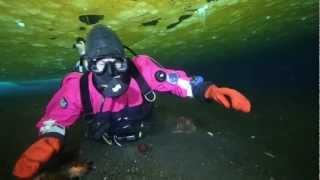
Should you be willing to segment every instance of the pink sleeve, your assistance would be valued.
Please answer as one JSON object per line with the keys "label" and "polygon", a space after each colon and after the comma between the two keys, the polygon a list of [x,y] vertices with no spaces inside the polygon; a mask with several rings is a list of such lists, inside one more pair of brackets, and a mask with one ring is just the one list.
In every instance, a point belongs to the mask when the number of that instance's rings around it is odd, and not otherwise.
{"label": "pink sleeve", "polygon": [[[182,97],[193,97],[192,90],[192,88],[190,82],[192,78],[187,76],[187,75],[184,71],[178,70],[168,69],[163,67],[150,57],[145,55],[140,55],[133,58],[133,61],[139,71],[152,89],[157,92],[169,92],[172,94]],[[160,74],[164,74],[165,79],[158,78],[156,77]]]}
{"label": "pink sleeve", "polygon": [[79,117],[81,113],[82,109],[80,93],[80,81],[81,73],[69,73],[64,79],[61,87],[55,94],[47,106],[45,112],[43,116],[37,124],[36,127],[42,131],[43,127],[47,126],[48,122],[52,122],[64,128],[68,127],[75,123],[75,122]]}

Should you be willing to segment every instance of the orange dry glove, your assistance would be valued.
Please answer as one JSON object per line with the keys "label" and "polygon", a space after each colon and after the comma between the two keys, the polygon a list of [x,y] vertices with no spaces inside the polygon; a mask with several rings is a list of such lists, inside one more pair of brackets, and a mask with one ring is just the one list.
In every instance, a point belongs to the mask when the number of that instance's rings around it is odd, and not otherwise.
{"label": "orange dry glove", "polygon": [[40,169],[41,165],[45,163],[55,154],[60,150],[61,146],[61,142],[58,138],[52,137],[43,137],[37,141],[33,144],[24,152],[16,163],[14,168],[13,173],[16,177],[21,178],[30,178],[34,176],[38,171]]}
{"label": "orange dry glove", "polygon": [[220,104],[222,104],[225,108],[229,108],[231,107],[235,109],[236,110],[244,112],[250,112],[251,108],[251,105],[249,100],[239,92],[233,89],[227,88],[226,87],[220,88],[214,85],[210,85],[206,91],[205,94],[205,98],[214,100]]}

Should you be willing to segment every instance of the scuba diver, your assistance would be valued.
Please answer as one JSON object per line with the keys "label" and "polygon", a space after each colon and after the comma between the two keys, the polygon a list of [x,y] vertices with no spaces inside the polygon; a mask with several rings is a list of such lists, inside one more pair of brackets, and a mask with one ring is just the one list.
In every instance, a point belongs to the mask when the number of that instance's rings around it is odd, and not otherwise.
{"label": "scuba diver", "polygon": [[99,24],[93,27],[88,34],[86,40],[82,39],[76,45],[79,50],[81,58],[78,66],[82,68],[81,72],[72,72],[65,76],[59,89],[52,98],[47,106],[44,114],[36,125],[39,131],[39,137],[20,157],[17,161],[14,168],[13,173],[17,178],[29,178],[34,176],[53,156],[57,156],[64,145],[64,141],[68,128],[76,123],[79,118],[83,115],[88,122],[86,136],[91,139],[104,142],[110,145],[115,145],[122,146],[123,143],[138,140],[144,136],[147,128],[151,125],[150,117],[156,97],[156,93],[168,93],[185,98],[195,98],[204,102],[215,101],[227,108],[232,108],[238,111],[246,113],[250,112],[251,108],[250,102],[246,97],[236,90],[225,87],[220,87],[205,81],[203,77],[199,76],[189,77],[184,71],[165,68],[163,67],[148,55],[136,55],[130,59],[125,55],[124,46],[117,35],[110,29],[103,25]]}

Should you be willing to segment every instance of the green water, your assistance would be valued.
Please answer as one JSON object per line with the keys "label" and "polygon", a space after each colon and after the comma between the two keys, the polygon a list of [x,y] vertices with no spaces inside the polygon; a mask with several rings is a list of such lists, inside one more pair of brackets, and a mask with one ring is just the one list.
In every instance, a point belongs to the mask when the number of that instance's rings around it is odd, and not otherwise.
{"label": "green water", "polygon": [[[156,125],[153,132],[141,141],[152,145],[152,149],[145,157],[136,151],[136,143],[130,144],[124,148],[114,147],[83,141],[82,148],[82,158],[88,158],[96,164],[97,169],[82,179],[132,179],[204,179],[271,180],[316,179],[318,175],[318,91],[317,83],[318,75],[317,38],[308,38],[301,41],[276,45],[269,49],[259,50],[234,57],[230,56],[215,63],[211,63],[209,54],[205,57],[209,60],[202,65],[178,64],[172,64],[193,73],[198,72],[217,84],[236,88],[245,94],[252,102],[253,108],[251,114],[242,114],[231,110],[227,110],[214,103],[207,104],[188,99],[182,99],[170,96],[159,96],[155,114]],[[0,160],[2,165],[0,179],[12,179],[10,173],[14,162],[18,156],[36,137],[36,132],[34,125],[41,116],[46,104],[53,92],[43,95],[30,95],[26,97],[1,97],[0,111],[2,122]],[[175,119],[180,116],[185,116],[192,119],[197,127],[197,132],[189,134],[172,134],[171,130],[175,127]],[[229,61],[229,58],[241,58],[238,62]],[[213,137],[207,135],[208,130],[213,133]]]}

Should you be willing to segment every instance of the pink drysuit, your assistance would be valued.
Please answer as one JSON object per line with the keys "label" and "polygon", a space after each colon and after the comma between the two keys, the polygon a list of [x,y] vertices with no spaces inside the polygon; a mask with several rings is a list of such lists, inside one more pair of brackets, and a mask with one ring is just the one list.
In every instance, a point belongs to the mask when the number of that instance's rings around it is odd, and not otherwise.
{"label": "pink drysuit", "polygon": [[[65,135],[65,129],[74,124],[81,115],[84,109],[81,101],[80,86],[80,79],[83,73],[73,72],[66,76],[63,80],[61,88],[57,91],[49,103],[43,116],[36,126],[39,130],[40,134],[52,133],[57,133],[61,135]],[[132,60],[139,72],[153,91],[158,92],[167,92],[182,97],[194,97],[194,85],[191,84],[192,78],[187,76],[187,74],[183,71],[163,68],[150,57],[146,55],[139,55],[132,58]],[[136,80],[132,78],[130,82],[129,87],[124,94],[116,98],[104,97],[95,87],[92,79],[93,75],[90,71],[88,78],[89,80],[88,84],[93,113],[106,112],[117,112],[126,107],[132,107],[140,105],[143,103],[143,96]],[[155,75],[159,71],[166,73],[166,79],[162,81],[158,80]]]}

